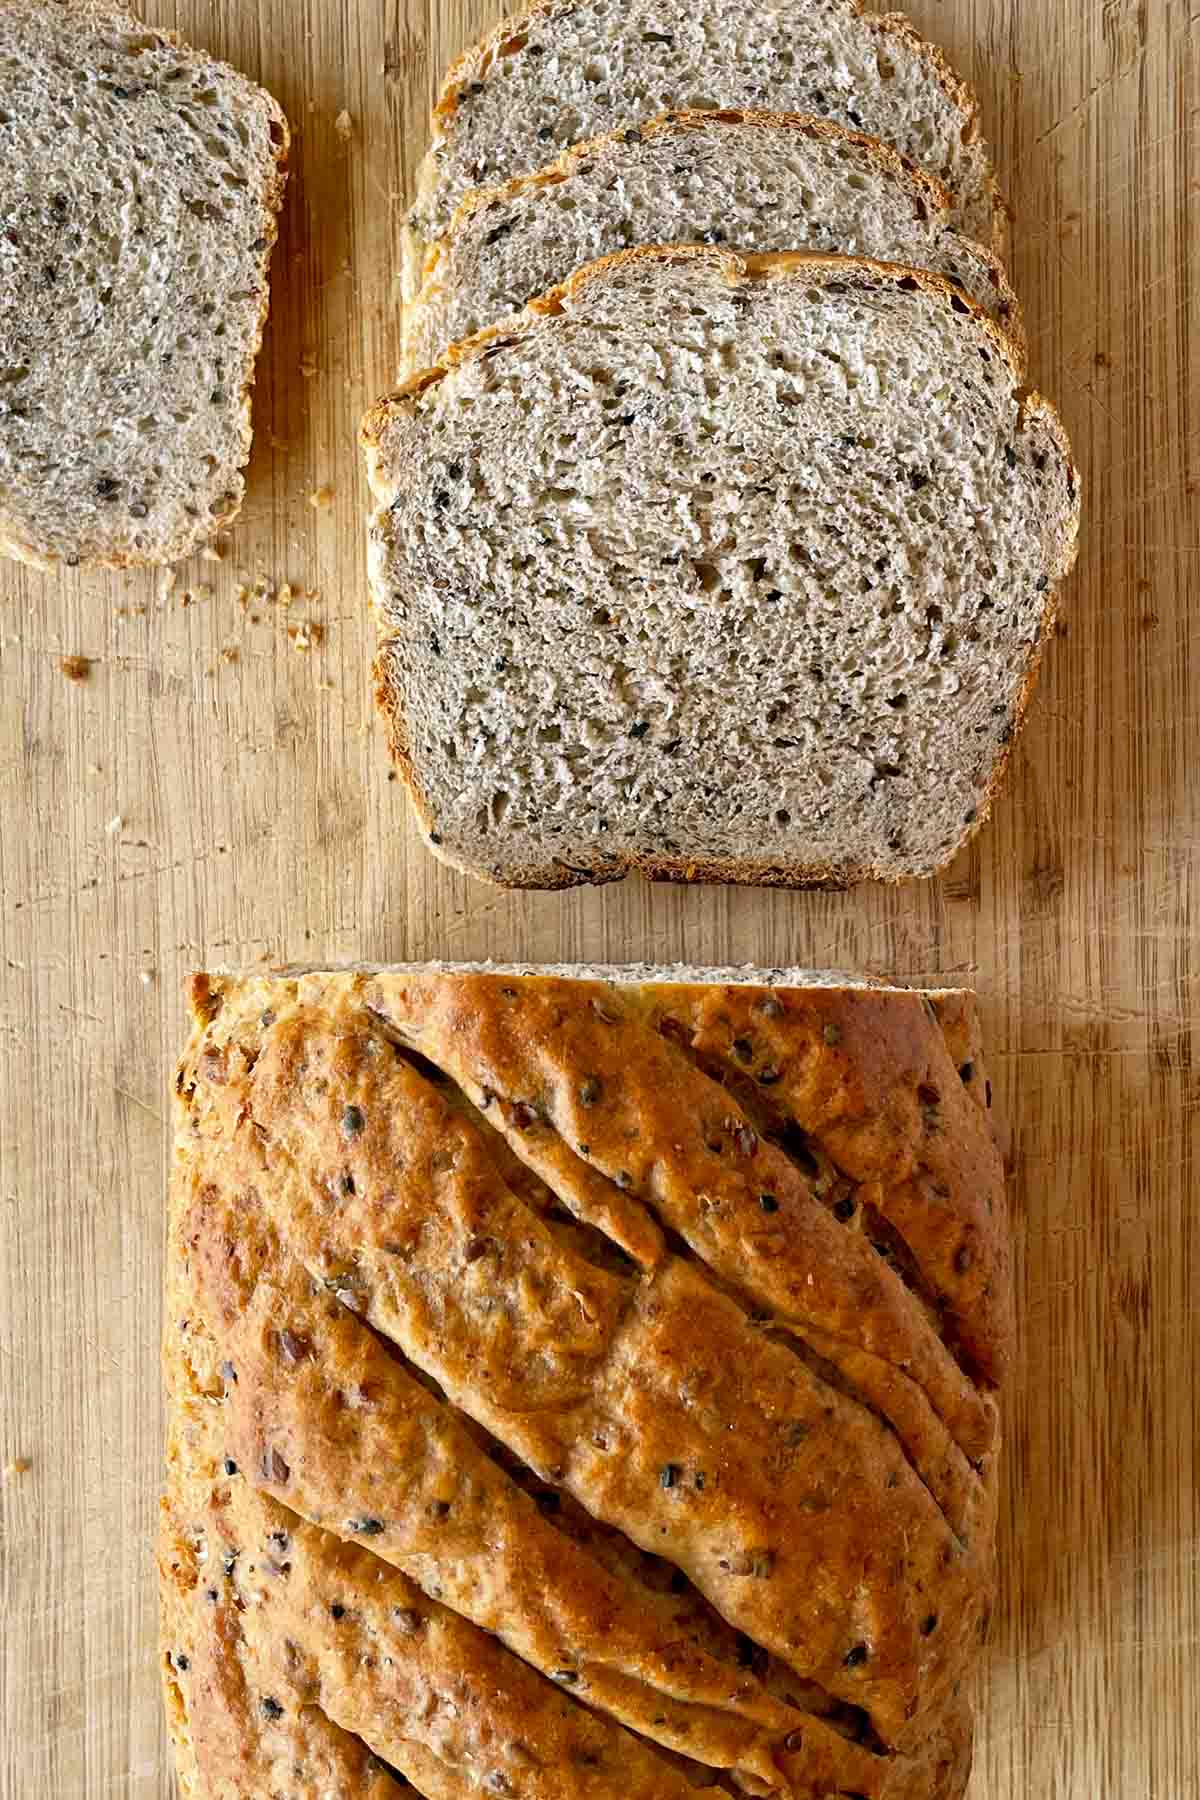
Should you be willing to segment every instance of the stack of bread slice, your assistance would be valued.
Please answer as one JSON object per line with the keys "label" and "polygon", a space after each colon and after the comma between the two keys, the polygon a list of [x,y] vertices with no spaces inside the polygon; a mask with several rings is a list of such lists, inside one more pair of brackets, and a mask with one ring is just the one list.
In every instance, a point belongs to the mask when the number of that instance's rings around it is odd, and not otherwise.
{"label": "stack of bread slice", "polygon": [[1053,408],[1026,392],[1022,312],[1001,264],[1008,225],[970,91],[904,19],[863,13],[856,0],[793,0],[769,11],[739,0],[545,0],[468,51],[449,71],[405,235],[405,387],[370,412],[362,433],[377,507],[371,525],[372,588],[381,631],[377,692],[429,843],[455,865],[508,885],[564,886],[626,875],[807,885],[930,875],[948,861],[985,816],[1025,708],[1075,545],[1080,497],[1069,447]]}

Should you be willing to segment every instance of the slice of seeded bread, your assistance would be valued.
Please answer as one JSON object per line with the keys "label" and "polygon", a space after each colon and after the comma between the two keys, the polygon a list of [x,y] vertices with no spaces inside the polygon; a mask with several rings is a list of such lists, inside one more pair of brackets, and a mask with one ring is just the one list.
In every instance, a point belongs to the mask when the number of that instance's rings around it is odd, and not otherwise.
{"label": "slice of seeded bread", "polygon": [[723,243],[751,252],[810,248],[899,262],[949,274],[1021,343],[1020,307],[997,258],[950,227],[950,197],[942,184],[886,145],[823,119],[761,112],[682,110],[569,149],[553,165],[494,190],[475,192],[464,201],[444,238],[429,250],[417,303],[406,312],[405,360],[410,371],[432,363],[442,348],[506,317],[586,262],[622,248],[644,244]]}
{"label": "slice of seeded bread", "polygon": [[466,192],[536,170],[566,146],[674,108],[765,108],[828,117],[890,143],[942,180],[953,197],[955,225],[973,238],[1002,245],[1003,220],[974,97],[939,52],[897,14],[867,14],[859,0],[788,0],[770,9],[742,0],[537,0],[526,12],[502,23],[451,67],[435,111],[433,141],[419,178],[406,257],[410,280],[417,246],[442,235]]}
{"label": "slice of seeded bread", "polygon": [[98,563],[116,567],[177,560],[205,541],[238,511],[250,441],[249,390],[267,308],[267,266],[282,194],[288,127],[275,101],[240,73],[112,6],[77,0],[5,0],[0,7],[0,243],[0,551],[42,567]]}
{"label": "slice of seeded bread", "polygon": [[695,247],[633,250],[590,264],[499,332],[484,332],[367,415],[362,434],[377,505],[370,531],[371,582],[380,625],[378,695],[429,843],[453,864],[506,885],[561,886],[618,879],[634,868],[659,878],[808,885],[929,875],[948,860],[987,812],[1055,613],[1055,585],[1072,564],[1078,519],[1077,476],[1055,411],[1036,395],[1021,402],[1009,339],[944,278],[867,261],[778,254],[751,258]]}

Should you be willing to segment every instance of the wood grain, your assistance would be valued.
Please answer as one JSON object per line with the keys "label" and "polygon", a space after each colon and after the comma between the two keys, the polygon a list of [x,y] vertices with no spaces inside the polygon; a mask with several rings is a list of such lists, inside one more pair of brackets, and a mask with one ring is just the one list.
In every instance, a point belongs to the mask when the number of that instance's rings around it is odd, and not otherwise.
{"label": "wood grain", "polygon": [[[298,132],[260,383],[248,503],[224,562],[189,564],[168,594],[150,577],[0,575],[0,1461],[31,1459],[0,1488],[0,1794],[6,1800],[170,1793],[158,1696],[149,1547],[159,1477],[157,1348],[167,1078],[182,1030],[181,975],[196,964],[441,955],[826,962],[971,981],[981,990],[998,1095],[1011,1123],[1025,1355],[1011,1394],[1003,1588],[972,1800],[1193,1800],[1200,1795],[1200,1232],[1191,1196],[1200,1114],[1194,1017],[1200,962],[1200,624],[1200,337],[1194,220],[1200,183],[1200,14],[1174,0],[925,0],[913,12],[976,80],[1016,215],[1014,274],[1029,306],[1035,377],[1062,405],[1088,484],[1084,552],[1013,778],[993,822],[940,883],[827,897],[624,887],[564,897],[504,895],[445,872],[417,844],[371,717],[356,417],[392,377],[398,346],[393,280],[396,228],[438,68],[493,12],[458,0],[166,0],[154,16],[270,84]],[[259,574],[320,595],[239,605],[236,588]],[[58,659],[76,652],[95,659],[85,684],[64,680]],[[287,632],[309,620],[325,635],[306,651]],[[307,496],[326,484],[334,502],[316,511]]]}

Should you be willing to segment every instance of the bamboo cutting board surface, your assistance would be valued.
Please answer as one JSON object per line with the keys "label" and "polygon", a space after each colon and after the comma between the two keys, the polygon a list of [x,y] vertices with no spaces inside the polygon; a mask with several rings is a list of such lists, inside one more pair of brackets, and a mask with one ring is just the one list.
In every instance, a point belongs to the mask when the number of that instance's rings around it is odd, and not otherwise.
{"label": "bamboo cutting board surface", "polygon": [[[259,385],[248,501],[223,561],[187,564],[170,591],[152,575],[47,577],[0,565],[0,1464],[0,1794],[7,1800],[166,1796],[173,1790],[159,1706],[150,1547],[159,1478],[157,1339],[168,1076],[182,1036],[181,976],[195,965],[437,956],[831,963],[979,986],[999,1103],[1010,1121],[1024,1357],[1009,1398],[1003,1582],[971,1800],[1187,1800],[1200,1795],[1200,1231],[1191,1191],[1200,1117],[1193,1020],[1200,974],[1200,436],[1200,273],[1191,270],[1200,184],[1200,11],[1180,0],[922,0],[912,11],[977,83],[1015,217],[1014,277],[1029,306],[1034,378],[1061,403],[1085,476],[1084,548],[1032,717],[994,819],[941,882],[831,896],[622,886],[564,897],[502,894],[441,870],[417,843],[371,716],[357,418],[396,367],[395,239],[438,70],[493,14],[475,0],[166,0],[151,16],[258,76],[283,102],[297,134]],[[63,678],[64,655],[92,658],[85,683]]]}

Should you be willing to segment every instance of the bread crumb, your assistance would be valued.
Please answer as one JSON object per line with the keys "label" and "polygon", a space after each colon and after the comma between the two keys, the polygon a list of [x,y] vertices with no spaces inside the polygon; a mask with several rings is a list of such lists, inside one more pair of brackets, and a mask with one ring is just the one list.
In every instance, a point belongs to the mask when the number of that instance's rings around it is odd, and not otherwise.
{"label": "bread crumb", "polygon": [[222,661],[228,664],[233,664],[239,661],[240,655],[239,649],[235,646],[230,645],[223,648],[220,653]]}
{"label": "bread crumb", "polygon": [[60,659],[60,669],[65,678],[75,683],[84,683],[89,679],[92,662],[90,658],[76,653]]}
{"label": "bread crumb", "polygon": [[318,623],[312,622],[305,623],[288,627],[288,633],[297,651],[306,651],[319,645],[324,637],[324,627]]}
{"label": "bread crumb", "polygon": [[101,766],[97,763],[91,763],[87,765],[87,775],[95,777],[101,775],[103,771]]}
{"label": "bread crumb", "polygon": [[244,607],[248,602],[250,598],[250,589],[244,584],[239,584],[235,591],[235,601]]}
{"label": "bread crumb", "polygon": [[313,378],[318,373],[318,364],[314,353],[306,353],[300,360],[299,369],[302,376],[307,379]]}
{"label": "bread crumb", "polygon": [[152,985],[154,977],[154,972],[148,969],[144,969],[139,972],[139,980],[143,986],[148,987]]}
{"label": "bread crumb", "polygon": [[279,586],[275,596],[277,604],[284,607],[290,606],[296,592],[291,583],[286,581]]}
{"label": "bread crumb", "polygon": [[116,836],[120,831],[124,824],[124,818],[119,814],[112,817],[108,822],[105,828],[107,835],[112,836]]}
{"label": "bread crumb", "polygon": [[335,495],[335,490],[331,485],[325,484],[310,492],[308,499],[309,504],[315,509],[324,509],[331,505]]}
{"label": "bread crumb", "polygon": [[4,1466],[4,1475],[6,1480],[20,1475],[28,1471],[32,1465],[31,1459],[23,1456],[12,1457]]}
{"label": "bread crumb", "polygon": [[339,136],[348,142],[353,132],[353,119],[348,110],[344,109],[335,118],[334,127]]}

